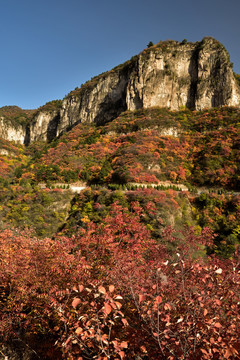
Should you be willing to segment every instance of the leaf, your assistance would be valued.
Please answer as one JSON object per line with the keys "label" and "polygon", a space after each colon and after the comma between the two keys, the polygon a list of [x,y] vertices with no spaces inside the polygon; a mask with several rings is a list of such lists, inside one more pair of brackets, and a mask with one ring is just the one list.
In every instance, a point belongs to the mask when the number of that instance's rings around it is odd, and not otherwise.
{"label": "leaf", "polygon": [[123,348],[128,348],[128,343],[125,341],[124,341],[120,343],[120,347]]}
{"label": "leaf", "polygon": [[179,323],[183,321],[183,317],[180,317],[177,321],[177,323]]}
{"label": "leaf", "polygon": [[115,289],[114,285],[110,285],[109,287],[109,291],[110,293],[114,292]]}
{"label": "leaf", "polygon": [[84,290],[84,286],[83,285],[79,285],[78,287],[80,292],[82,292]]}
{"label": "leaf", "polygon": [[125,355],[124,351],[121,351],[118,353],[122,360],[125,356]]}
{"label": "leaf", "polygon": [[166,303],[165,305],[164,303],[164,309],[167,310],[171,310],[171,308],[170,304]]}
{"label": "leaf", "polygon": [[84,330],[80,327],[78,327],[75,331],[76,334],[78,335],[82,333],[83,331]]}
{"label": "leaf", "polygon": [[139,294],[139,303],[140,303],[145,300],[145,295],[141,294]]}
{"label": "leaf", "polygon": [[115,349],[119,350],[119,346],[118,341],[114,340],[112,342],[115,348]]}
{"label": "leaf", "polygon": [[216,270],[215,273],[218,274],[222,274],[222,269],[220,268]]}
{"label": "leaf", "polygon": [[200,351],[204,354],[208,356],[210,354],[204,349],[200,349]]}
{"label": "leaf", "polygon": [[213,337],[210,338],[210,343],[213,344],[215,343],[215,341]]}
{"label": "leaf", "polygon": [[161,296],[157,296],[155,300],[156,303],[159,304],[162,302],[162,297]]}
{"label": "leaf", "polygon": [[115,303],[119,311],[121,309],[122,305],[120,302],[116,302],[115,300]]}
{"label": "leaf", "polygon": [[124,326],[128,326],[129,325],[127,320],[123,318],[121,320],[124,325]]}
{"label": "leaf", "polygon": [[106,290],[103,286],[99,286],[98,291],[103,294],[105,295],[106,294]]}
{"label": "leaf", "polygon": [[204,309],[204,316],[206,316],[208,312],[208,310],[206,309]]}
{"label": "leaf", "polygon": [[105,303],[104,308],[104,312],[108,315],[111,313],[112,309],[111,305],[109,303]]}
{"label": "leaf", "polygon": [[218,322],[214,324],[214,327],[219,328],[221,328],[223,326]]}
{"label": "leaf", "polygon": [[74,298],[74,300],[72,301],[72,305],[75,309],[81,302],[82,301],[78,298]]}
{"label": "leaf", "polygon": [[65,343],[65,345],[66,347],[71,340],[72,338],[72,336],[69,336]]}
{"label": "leaf", "polygon": [[146,347],[143,345],[141,346],[140,347],[141,351],[145,353],[147,353]]}
{"label": "leaf", "polygon": [[224,354],[224,358],[228,359],[229,357],[233,355],[233,353],[229,347]]}

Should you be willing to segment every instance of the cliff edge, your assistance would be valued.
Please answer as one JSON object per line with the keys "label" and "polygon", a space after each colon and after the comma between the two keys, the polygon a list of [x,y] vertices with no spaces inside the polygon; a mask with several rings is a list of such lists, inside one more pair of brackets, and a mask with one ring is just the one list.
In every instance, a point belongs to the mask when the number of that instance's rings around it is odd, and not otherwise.
{"label": "cliff edge", "polygon": [[[165,107],[175,111],[185,107],[197,110],[214,107],[227,106],[240,106],[240,88],[234,76],[229,55],[223,45],[211,37],[206,37],[200,42],[193,43],[172,41],[164,41],[150,47],[128,61],[107,72],[95,77],[70,93],[63,101],[50,111],[45,107],[40,108],[35,114],[27,127],[25,136],[20,128],[21,136],[16,136],[16,140],[27,143],[40,140],[50,141],[79,123],[88,122],[94,122],[98,124],[103,124],[114,119],[122,112],[128,110],[135,110],[140,108],[159,107]],[[6,122],[2,117],[1,121],[4,126],[0,124],[0,136],[7,136]]]}
{"label": "cliff edge", "polygon": [[225,106],[240,106],[240,89],[234,76],[229,55],[223,45],[211,37],[206,37],[201,42],[191,43],[180,43],[176,41],[169,41],[161,42],[145,50],[125,63],[113,69],[94,78],[86,83],[79,89],[72,91],[63,101],[60,111],[60,120],[57,127],[56,135],[59,135],[76,124],[82,122],[94,122],[101,124],[111,121],[124,111],[157,106],[166,107],[172,110],[178,110],[183,107],[199,110],[206,108]]}

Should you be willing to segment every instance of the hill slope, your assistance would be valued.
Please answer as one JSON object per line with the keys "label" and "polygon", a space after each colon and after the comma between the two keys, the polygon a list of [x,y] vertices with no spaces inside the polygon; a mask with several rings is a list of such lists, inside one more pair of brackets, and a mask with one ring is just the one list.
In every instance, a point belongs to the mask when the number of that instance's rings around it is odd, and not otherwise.
{"label": "hill slope", "polygon": [[[33,113],[14,107],[0,109],[1,119],[12,135],[14,130],[27,146],[0,139],[0,359],[100,359],[157,359],[239,359],[240,349],[239,327],[240,319],[239,304],[240,282],[239,260],[240,248],[240,108],[227,105],[239,104],[238,90],[225,49],[213,39],[207,38],[200,43],[192,44],[165,42],[150,48],[135,58],[110,72],[101,75],[70,94],[63,101],[53,101]],[[209,106],[203,110],[177,109],[181,105],[198,108]],[[80,193],[72,192],[69,183],[75,183],[72,189],[82,189]],[[174,110],[152,105],[166,105]]]}
{"label": "hill slope", "polygon": [[[27,144],[37,140],[51,141],[55,138],[79,123],[91,123],[104,124],[114,119],[124,111],[155,107],[164,107],[174,110],[178,110],[182,107],[199,110],[206,108],[224,106],[240,106],[240,89],[238,83],[238,77],[233,73],[229,55],[223,45],[213,38],[207,37],[200,42],[190,43],[171,41],[161,42],[145,50],[130,60],[105,73],[95,77],[70,93],[63,101],[57,100],[48,103],[33,114],[30,121],[16,121],[14,130],[11,121],[6,117],[0,117],[1,124],[0,135],[8,140],[13,140],[13,132],[16,141]],[[23,112],[20,108],[18,118],[23,118]]]}

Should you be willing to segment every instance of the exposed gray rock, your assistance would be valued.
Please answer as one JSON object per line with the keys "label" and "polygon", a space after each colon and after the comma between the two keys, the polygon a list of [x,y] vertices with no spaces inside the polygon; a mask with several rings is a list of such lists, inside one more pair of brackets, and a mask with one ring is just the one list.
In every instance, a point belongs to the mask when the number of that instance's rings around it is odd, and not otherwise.
{"label": "exposed gray rock", "polygon": [[39,111],[34,117],[30,125],[29,134],[29,140],[26,141],[31,143],[35,141],[44,141],[48,142],[53,140],[57,135],[57,129],[59,124],[60,118],[60,116],[59,111],[56,110],[51,112],[42,110],[44,111]]}
{"label": "exposed gray rock", "polygon": [[26,132],[26,128],[24,126],[20,125],[14,125],[10,122],[6,120],[4,116],[1,116],[0,119],[0,137],[4,139],[10,141],[14,141],[23,144],[25,139]]}
{"label": "exposed gray rock", "polygon": [[218,107],[226,105],[231,106],[240,106],[240,90],[233,73],[228,52],[219,42],[212,38],[208,37],[199,42],[193,43],[181,43],[174,41],[162,42],[145,50],[137,56],[110,71],[100,75],[85,84],[79,89],[72,91],[63,101],[60,109],[48,112],[44,107],[35,114],[30,125],[24,129],[20,127],[14,129],[1,118],[0,123],[0,136],[5,139],[28,143],[39,140],[50,141],[79,123],[92,122],[103,124],[115,119],[121,112],[128,110],[135,110],[140,108],[159,107],[166,107],[172,110],[178,110],[184,107],[200,110],[204,108]]}
{"label": "exposed gray rock", "polygon": [[124,111],[157,106],[166,107],[172,110],[179,110],[182,106],[198,110],[226,105],[231,106],[240,106],[240,90],[234,77],[228,53],[224,47],[219,42],[212,38],[204,38],[201,42],[181,44],[175,41],[164,42],[145,50],[138,56],[119,67],[97,77],[91,81],[83,85],[81,89],[72,92],[64,99],[57,134],[61,134],[62,132],[80,122],[88,122],[105,123],[110,121]]}
{"label": "exposed gray rock", "polygon": [[90,122],[105,123],[117,117],[119,114],[127,109],[126,102],[126,91],[128,80],[128,67],[119,70],[111,71],[104,76],[101,76],[88,85],[83,86],[77,94],[71,94],[64,100],[60,114],[60,123],[58,129],[58,135],[67,129],[80,122]]}

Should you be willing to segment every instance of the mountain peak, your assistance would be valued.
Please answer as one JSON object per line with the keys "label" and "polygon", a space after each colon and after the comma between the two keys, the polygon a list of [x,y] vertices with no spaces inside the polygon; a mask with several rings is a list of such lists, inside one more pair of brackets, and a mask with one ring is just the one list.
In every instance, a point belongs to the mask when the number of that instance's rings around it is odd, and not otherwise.
{"label": "mountain peak", "polygon": [[198,110],[206,108],[225,106],[240,106],[240,88],[232,70],[229,54],[222,44],[212,37],[205,37],[201,41],[193,43],[185,39],[181,42],[172,40],[162,41],[145,49],[137,56],[107,72],[95,77],[70,93],[63,101],[57,101],[49,103],[50,105],[40,108],[35,114],[29,128],[29,141],[41,140],[50,141],[55,137],[79,123],[87,122],[91,123],[104,124],[111,121],[124,111],[155,107],[165,107],[175,111],[185,107]]}

